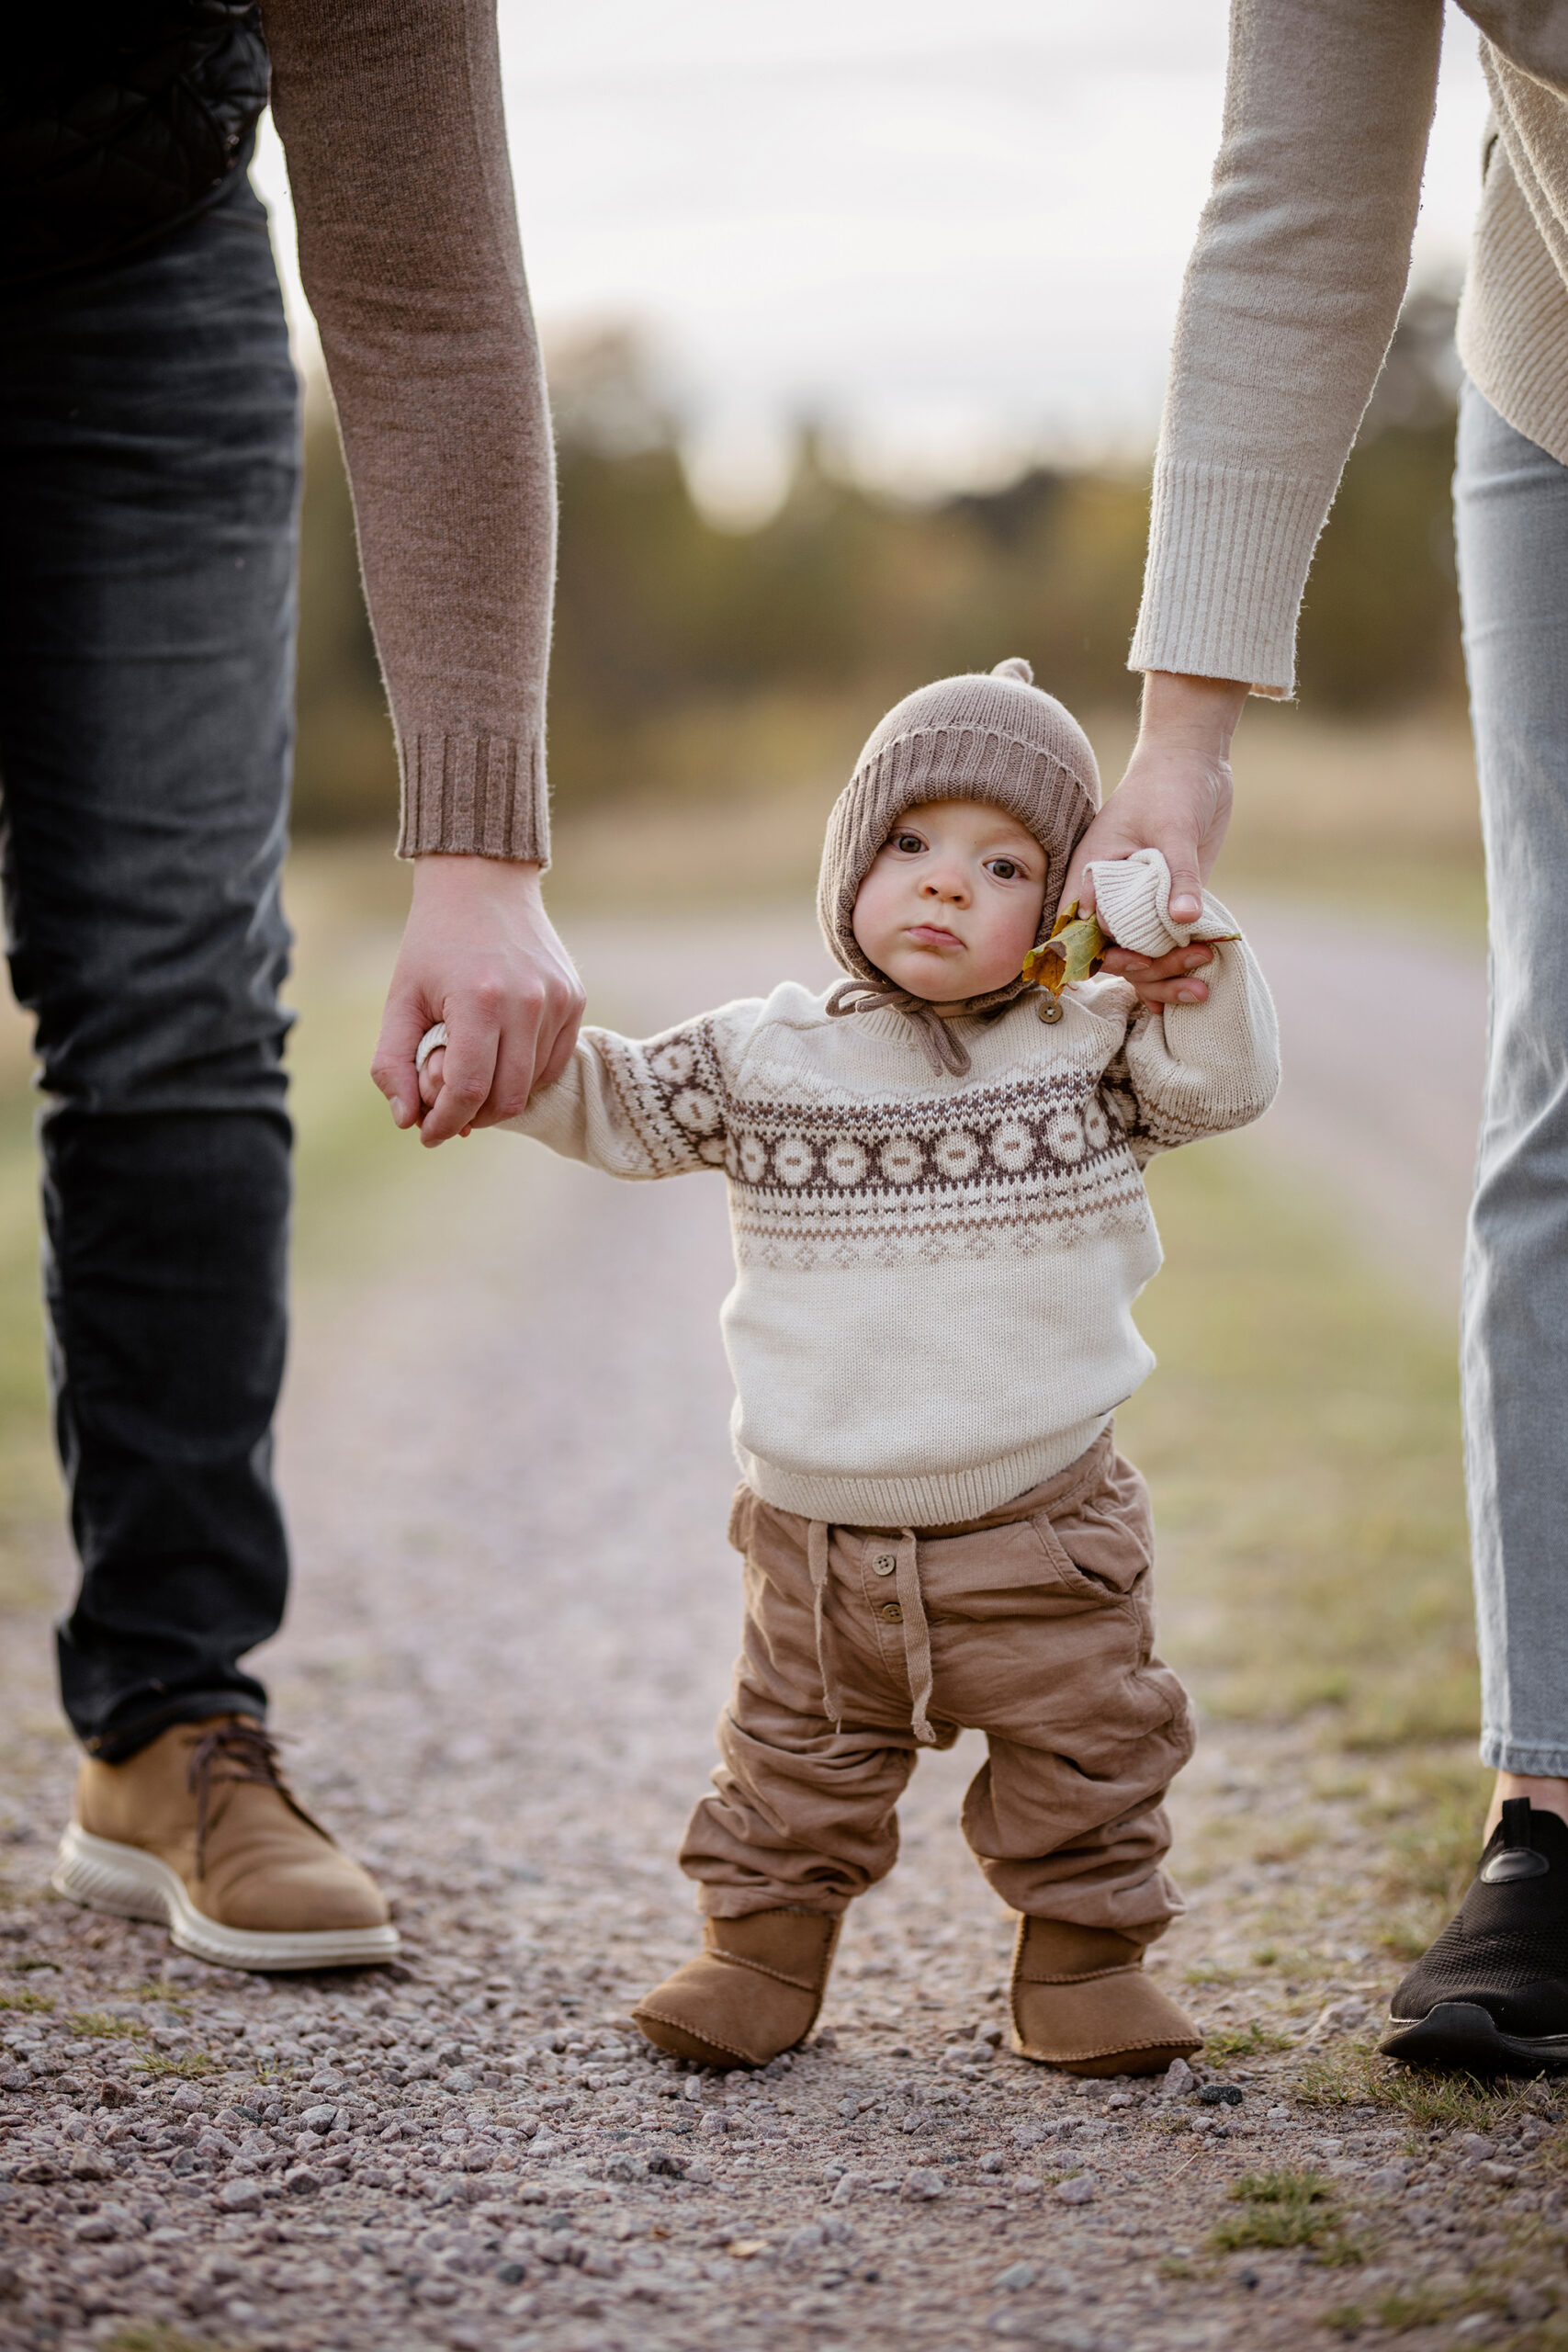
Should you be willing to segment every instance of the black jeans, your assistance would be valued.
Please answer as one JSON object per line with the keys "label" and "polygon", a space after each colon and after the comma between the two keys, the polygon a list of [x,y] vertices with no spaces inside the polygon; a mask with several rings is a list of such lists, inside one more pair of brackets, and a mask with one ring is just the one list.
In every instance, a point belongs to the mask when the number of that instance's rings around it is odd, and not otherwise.
{"label": "black jeans", "polygon": [[114,265],[0,296],[0,786],[9,962],[17,999],[34,1014],[41,1072],[45,1280],[55,1422],[83,1582],[57,1640],[64,1705],[77,1735],[101,1758],[120,1760],[170,1724],[225,1711],[262,1713],[265,1693],[238,1660],[280,1623],[288,1578],[286,1537],[271,1479],[270,1427],[284,1363],[290,1134],[280,1056],[288,1018],[277,1003],[290,944],[279,898],[289,778],[299,462],[298,393],[264,213],[241,171],[211,209]]}

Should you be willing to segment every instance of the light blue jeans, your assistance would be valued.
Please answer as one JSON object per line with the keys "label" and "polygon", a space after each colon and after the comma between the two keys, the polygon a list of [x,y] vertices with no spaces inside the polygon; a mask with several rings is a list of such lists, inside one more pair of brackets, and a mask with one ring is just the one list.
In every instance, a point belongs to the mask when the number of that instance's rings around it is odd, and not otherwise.
{"label": "light blue jeans", "polygon": [[1517,433],[1467,383],[1461,397],[1455,495],[1459,566],[1492,920],[1488,1074],[1464,1277],[1461,1353],[1467,1467],[1483,1680],[1483,1760],[1517,1773],[1568,1778],[1568,468]]}

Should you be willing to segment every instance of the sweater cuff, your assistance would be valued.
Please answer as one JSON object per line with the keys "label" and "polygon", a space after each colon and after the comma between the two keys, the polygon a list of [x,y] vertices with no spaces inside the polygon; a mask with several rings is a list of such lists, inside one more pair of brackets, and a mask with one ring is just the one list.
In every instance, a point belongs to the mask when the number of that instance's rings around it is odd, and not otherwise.
{"label": "sweater cuff", "polygon": [[1166,859],[1158,850],[1145,847],[1119,861],[1093,861],[1089,869],[1094,888],[1096,911],[1105,933],[1119,946],[1156,959],[1193,942],[1227,942],[1239,936],[1237,926],[1223,905],[1205,889],[1197,920],[1179,923],[1169,913],[1171,877]]}
{"label": "sweater cuff", "polygon": [[549,833],[543,741],[525,741],[503,735],[419,731],[401,737],[402,806],[398,855],[409,858],[433,854],[478,855],[548,865]]}
{"label": "sweater cuff", "polygon": [[1149,549],[1142,608],[1129,657],[1129,668],[1237,680],[1275,695],[1293,695],[1295,626],[1312,556],[1332,498],[1334,485],[1265,470],[1251,470],[1161,457],[1155,469]]}

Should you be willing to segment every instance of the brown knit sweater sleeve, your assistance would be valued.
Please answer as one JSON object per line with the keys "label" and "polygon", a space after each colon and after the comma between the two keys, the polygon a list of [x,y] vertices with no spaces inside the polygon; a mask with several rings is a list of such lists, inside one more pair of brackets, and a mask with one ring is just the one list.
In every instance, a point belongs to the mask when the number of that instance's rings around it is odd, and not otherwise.
{"label": "brown knit sweater sleeve", "polygon": [[547,408],[518,237],[502,113],[494,0],[264,0],[276,118],[287,153],[299,221],[301,272],[320,327],[352,482],[367,595],[396,726],[403,778],[402,854],[445,852],[542,861],[548,853],[543,719],[554,563],[555,492]]}

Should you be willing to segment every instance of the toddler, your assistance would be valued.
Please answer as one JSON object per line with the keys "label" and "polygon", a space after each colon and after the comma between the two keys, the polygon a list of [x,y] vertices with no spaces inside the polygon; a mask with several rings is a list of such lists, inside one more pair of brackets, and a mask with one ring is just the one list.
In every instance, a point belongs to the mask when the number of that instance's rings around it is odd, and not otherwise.
{"label": "toddler", "polygon": [[[829,820],[818,903],[829,947],[851,977],[824,996],[790,982],[642,1042],[587,1028],[566,1071],[510,1124],[558,1151],[628,1179],[722,1170],[728,1182],[738,1277],[723,1310],[740,1472],[728,1535],[744,1560],[745,1624],[711,1792],[695,1808],[680,1857],[705,1914],[703,1949],[637,2006],[638,2027],[660,2049],[714,2066],[761,2065],[803,2039],[818,2015],[842,1914],[896,1860],[897,1803],[920,1746],[949,1747],[964,1726],[986,1732],[989,1755],[966,1792],[962,1825],[983,1873],[1019,1919],[1010,2003],[1013,2050],[1078,2075],[1154,2072],[1201,2046],[1195,2026],[1143,1973],[1144,1951],[1179,1912],[1163,1795],[1195,1736],[1184,1690],[1152,1652],[1151,1519],[1144,1480],[1114,1449],[1111,1415],[1153,1366],[1131,1310],[1161,1256],[1140,1169],[1154,1153],[1256,1119],[1277,1086],[1277,1032],[1267,986],[1223,907],[1208,897],[1196,924],[1169,921],[1169,875],[1156,852],[1093,868],[1100,924],[1121,945],[1157,956],[1192,939],[1214,941],[1206,1002],[1142,1008],[1129,983],[1102,974],[1050,998],[1021,977],[1028,952],[1049,937],[1073,850],[1099,805],[1095,756],[1076,720],[1015,660],[911,694],[878,725]],[[421,1044],[424,1100],[439,1093],[444,1029]]]}

